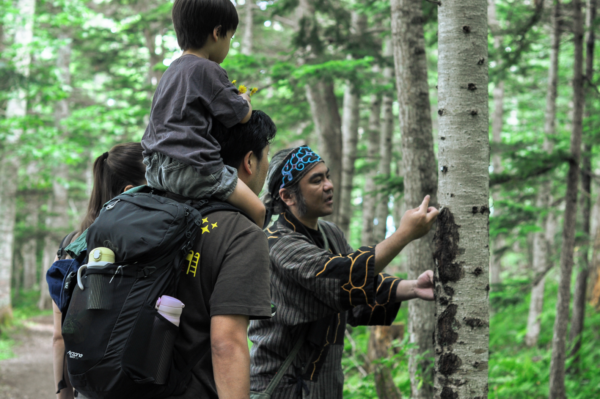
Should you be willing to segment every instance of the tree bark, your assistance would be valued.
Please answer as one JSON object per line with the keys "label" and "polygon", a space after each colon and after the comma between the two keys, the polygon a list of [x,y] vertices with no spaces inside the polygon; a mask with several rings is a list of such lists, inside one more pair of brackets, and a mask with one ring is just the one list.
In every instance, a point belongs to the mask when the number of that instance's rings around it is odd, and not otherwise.
{"label": "tree bark", "polygon": [[254,0],[246,0],[245,7],[245,20],[244,31],[241,49],[241,53],[245,55],[251,55],[253,51],[253,26],[254,20],[253,16],[255,4],[254,5]]}
{"label": "tree bark", "polygon": [[40,202],[38,193],[34,193],[26,198],[26,209],[27,213],[26,220],[26,224],[31,228],[31,235],[25,239],[20,251],[23,264],[23,289],[30,290],[34,288],[38,281],[37,278],[37,235],[39,220],[39,212]]}
{"label": "tree bark", "polygon": [[[357,84],[352,80],[346,81],[346,89],[344,95],[343,105],[342,134],[343,140],[341,188],[340,201],[339,226],[342,230],[347,238],[350,239],[350,225],[352,214],[352,194],[358,138],[358,133],[360,117],[360,92]],[[363,35],[366,25],[366,16],[353,11],[351,26],[352,24],[350,43],[354,43],[358,46]],[[352,59],[351,54],[348,59]]]}
{"label": "tree bark", "polygon": [[[337,100],[335,96],[333,79],[321,76],[306,85],[306,92],[307,100],[310,106],[316,133],[318,138],[319,153],[326,163],[330,170],[330,176],[334,186],[333,202],[334,206],[332,215],[325,218],[339,225],[342,164],[342,143],[341,120]],[[317,30],[312,29],[316,24],[314,8],[309,0],[299,0],[296,15],[299,22],[298,27],[305,26],[304,34],[309,35]],[[316,60],[324,55],[318,52],[317,46],[307,45],[301,50],[300,63],[304,63],[307,59]],[[307,44],[312,40],[320,40],[320,38],[304,38]]]}
{"label": "tree bark", "polygon": [[561,250],[561,270],[553,338],[552,355],[550,369],[550,399],[565,399],[565,384],[566,332],[569,319],[570,289],[575,238],[575,230],[578,190],[578,182],[580,170],[579,164],[581,152],[582,130],[582,122],[584,103],[583,70],[583,24],[580,0],[572,0],[574,43],[573,111],[571,143],[571,159],[567,179],[567,190],[565,199],[566,203],[564,215],[563,230],[563,242]]}
{"label": "tree bark", "polygon": [[[553,152],[553,141],[556,131],[556,108],[561,31],[560,26],[560,1],[555,1],[551,21],[552,25],[550,65],[548,75],[548,80],[544,130],[544,140],[543,149],[548,153]],[[532,287],[528,319],[527,332],[524,340],[529,347],[536,346],[540,331],[540,317],[543,307],[545,277]],[[533,267],[534,273],[540,273],[548,267],[549,260],[549,249],[554,237],[548,237],[548,216],[543,216],[538,219],[542,231],[534,233],[533,256]],[[551,205],[551,180],[544,180],[541,184],[537,195],[536,206],[541,209],[549,209]]]}
{"label": "tree bark", "polygon": [[[382,98],[382,112],[383,118],[381,127],[380,144],[380,163],[379,174],[388,179],[391,175],[392,142],[394,127],[393,104],[393,93],[385,92]],[[380,242],[385,239],[386,233],[387,218],[389,213],[388,205],[389,201],[389,196],[385,194],[378,195],[378,202],[375,215],[377,223],[374,227],[374,236],[375,242]],[[393,69],[389,67],[385,67],[383,71],[384,82],[392,81],[394,73]],[[387,40],[385,46],[383,56],[392,58],[393,54],[393,49],[391,41]]]}
{"label": "tree bark", "polygon": [[[396,83],[400,114],[399,121],[402,134],[402,157],[404,176],[404,201],[407,209],[418,207],[426,194],[431,196],[430,205],[437,206],[437,181],[436,162],[433,146],[432,124],[424,34],[422,3],[409,0],[391,0],[392,32],[396,77]],[[434,331],[435,311],[435,302],[409,301],[409,341],[417,346],[411,350],[409,362],[412,398],[424,399],[431,398],[433,394],[433,370],[429,358],[435,352],[431,338]],[[408,267],[408,279],[415,279],[426,270],[433,270],[432,246],[433,230],[428,235],[412,243],[404,250]]]}
{"label": "tree bark", "polygon": [[[46,226],[48,226],[48,233],[45,238],[44,242],[43,265],[40,284],[41,289],[40,298],[37,306],[41,309],[50,309],[52,304],[45,277],[48,269],[54,261],[55,255],[61,240],[68,232],[69,227],[68,206],[68,195],[66,186],[66,182],[68,178],[68,167],[64,164],[60,164],[54,171],[55,178],[52,183],[52,195],[50,199],[48,208],[49,212],[46,221]],[[70,85],[71,81],[70,67],[71,59],[71,41],[70,37],[66,32],[58,36],[67,42],[58,49],[57,62],[57,68],[60,82],[64,85]],[[57,102],[55,113],[55,121],[57,129],[62,132],[62,139],[64,139],[66,134],[65,127],[61,125],[62,121],[69,116],[69,99],[65,98]]]}
{"label": "tree bark", "polygon": [[487,4],[487,0],[444,0],[438,8],[438,48],[439,148],[438,197],[441,209],[434,239],[436,310],[437,315],[435,341],[436,368],[434,397],[459,399],[479,397],[486,398],[488,393],[489,312],[488,300],[489,280],[488,266],[489,262],[489,178]]}
{"label": "tree bark", "polygon": [[[579,362],[579,350],[582,344],[581,337],[584,328],[586,295],[589,271],[590,222],[592,204],[591,199],[591,175],[592,171],[591,158],[592,146],[586,142],[584,146],[581,179],[582,199],[581,203],[582,209],[582,231],[584,236],[580,251],[581,257],[581,269],[577,276],[574,295],[573,308],[569,341],[572,345],[572,353],[574,357],[572,365],[576,369]],[[594,22],[596,15],[596,7],[595,0],[587,0],[586,29],[586,57],[585,76],[588,98],[592,99],[593,91],[592,87],[594,68],[594,47],[595,43],[594,30]],[[587,105],[585,119],[591,120],[591,104]],[[590,136],[587,141],[591,140]]]}
{"label": "tree bark", "polygon": [[318,139],[319,154],[323,158],[330,170],[330,174],[334,187],[334,213],[328,218],[337,224],[339,220],[341,172],[342,170],[342,144],[341,121],[336,97],[334,91],[334,82],[326,78],[320,78],[319,80],[306,86],[307,97],[313,118]]}
{"label": "tree bark", "polygon": [[[18,144],[22,133],[22,129],[15,129],[6,138],[0,161],[0,224],[0,282],[0,325],[12,315],[11,298],[11,274],[13,259],[14,229],[16,217],[16,195],[18,183],[18,172],[20,165],[20,159],[13,154],[14,147]],[[35,0],[19,0],[17,4],[18,13],[15,22],[14,44],[18,46],[14,62],[17,72],[28,78],[31,61],[30,45],[33,39],[33,23],[35,12]],[[7,103],[6,118],[25,118],[27,108],[26,91],[22,88],[17,88]]]}
{"label": "tree bark", "polygon": [[[592,274],[590,281],[591,288],[590,293],[590,304],[595,307],[596,310],[600,310],[600,225],[598,225],[596,229],[591,262],[590,261]],[[597,200],[597,205],[600,204],[600,194]]]}
{"label": "tree bark", "polygon": [[376,187],[374,179],[377,174],[377,170],[379,162],[380,144],[380,130],[381,99],[378,94],[371,95],[369,120],[367,131],[368,138],[367,149],[367,165],[368,169],[365,175],[365,187],[363,192],[362,205],[363,213],[361,242],[363,246],[375,243],[373,236],[373,223],[377,203],[375,193]]}
{"label": "tree bark", "polygon": [[391,346],[394,339],[402,340],[404,333],[404,324],[395,324],[391,326],[374,326],[370,327],[370,333],[368,347],[368,358],[371,363],[371,369],[374,374],[377,394],[379,399],[401,399],[402,397],[400,390],[394,383],[392,374],[390,369],[380,364],[373,363],[377,360],[391,356]]}

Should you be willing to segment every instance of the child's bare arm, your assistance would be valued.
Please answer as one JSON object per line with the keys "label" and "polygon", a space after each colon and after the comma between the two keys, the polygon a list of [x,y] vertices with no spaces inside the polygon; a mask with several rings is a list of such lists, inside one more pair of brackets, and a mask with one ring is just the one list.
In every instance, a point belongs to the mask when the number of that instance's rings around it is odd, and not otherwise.
{"label": "child's bare arm", "polygon": [[226,201],[246,212],[255,222],[261,229],[263,227],[266,211],[263,203],[258,197],[242,180],[238,179],[238,182],[236,188]]}
{"label": "child's bare arm", "polygon": [[250,119],[252,114],[252,110],[251,99],[247,92],[239,95],[246,100],[248,102],[249,108],[247,115],[239,122],[243,124],[244,124],[248,122]]}

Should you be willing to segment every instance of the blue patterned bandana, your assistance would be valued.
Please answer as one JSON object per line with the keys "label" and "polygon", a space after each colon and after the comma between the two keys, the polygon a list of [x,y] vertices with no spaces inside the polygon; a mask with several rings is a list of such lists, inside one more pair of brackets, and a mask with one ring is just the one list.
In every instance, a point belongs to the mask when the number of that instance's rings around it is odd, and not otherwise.
{"label": "blue patterned bandana", "polygon": [[303,174],[308,165],[314,164],[322,161],[321,157],[315,153],[307,146],[301,146],[290,155],[281,172],[282,176],[282,183],[280,187],[281,189],[293,182],[296,177]]}

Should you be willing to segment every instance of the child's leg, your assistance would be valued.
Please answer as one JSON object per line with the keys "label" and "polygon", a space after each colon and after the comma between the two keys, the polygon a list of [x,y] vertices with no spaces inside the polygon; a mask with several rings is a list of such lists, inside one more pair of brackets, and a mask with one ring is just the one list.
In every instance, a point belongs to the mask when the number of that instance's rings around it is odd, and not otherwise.
{"label": "child's leg", "polygon": [[237,170],[231,167],[226,166],[220,171],[212,175],[204,176],[198,173],[192,166],[181,163],[165,155],[159,153],[155,153],[145,158],[144,162],[147,166],[146,174],[147,184],[151,187],[170,192],[192,199],[207,199],[211,197],[230,203],[246,213],[262,228],[266,212],[263,204],[254,192],[237,177]]}

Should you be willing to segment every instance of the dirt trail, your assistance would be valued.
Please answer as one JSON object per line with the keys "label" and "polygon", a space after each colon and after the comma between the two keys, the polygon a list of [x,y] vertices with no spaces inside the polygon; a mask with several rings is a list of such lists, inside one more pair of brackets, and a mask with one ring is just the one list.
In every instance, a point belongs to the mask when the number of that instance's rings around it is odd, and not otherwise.
{"label": "dirt trail", "polygon": [[16,344],[13,350],[16,356],[7,360],[0,361],[0,399],[52,399],[56,397],[54,393],[56,389],[54,385],[52,366],[52,315],[29,319],[25,324],[25,328],[18,334],[14,336]]}

